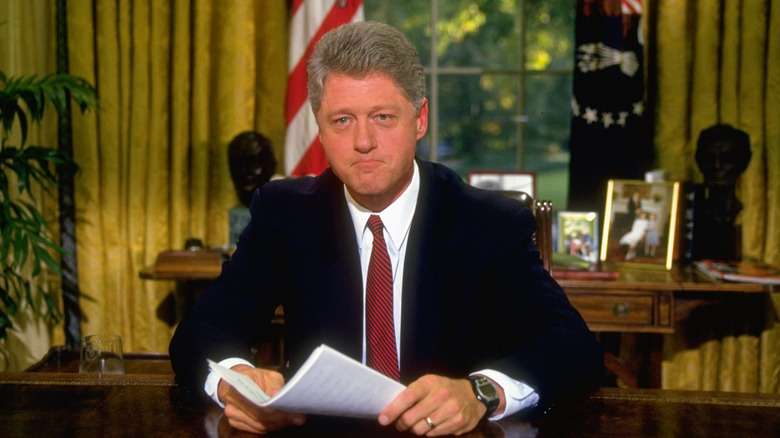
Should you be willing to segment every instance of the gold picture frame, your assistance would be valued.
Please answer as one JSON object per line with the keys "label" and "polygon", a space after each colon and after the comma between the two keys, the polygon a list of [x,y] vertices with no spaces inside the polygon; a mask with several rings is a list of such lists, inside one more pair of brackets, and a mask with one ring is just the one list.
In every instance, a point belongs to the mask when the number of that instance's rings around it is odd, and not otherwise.
{"label": "gold picture frame", "polygon": [[608,184],[605,211],[603,218],[604,224],[599,260],[648,267],[659,267],[670,271],[674,260],[680,190],[680,182],[654,182],[650,183],[639,180],[609,180]]}
{"label": "gold picture frame", "polygon": [[597,262],[599,255],[599,242],[598,213],[594,212],[564,211],[558,211],[556,229],[558,238],[555,251],[559,253],[574,257],[592,263]]}

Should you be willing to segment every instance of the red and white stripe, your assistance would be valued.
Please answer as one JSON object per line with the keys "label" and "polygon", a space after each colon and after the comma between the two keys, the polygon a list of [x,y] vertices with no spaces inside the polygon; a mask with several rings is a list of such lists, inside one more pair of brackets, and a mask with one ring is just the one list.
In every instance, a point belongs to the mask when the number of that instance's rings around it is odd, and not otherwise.
{"label": "red and white stripe", "polygon": [[287,128],[285,146],[285,171],[288,176],[318,175],[328,166],[318,135],[318,129],[307,98],[307,83],[306,62],[316,43],[324,33],[344,23],[364,20],[362,0],[293,0],[291,22],[290,27],[289,70],[285,114]]}
{"label": "red and white stripe", "polygon": [[642,11],[642,0],[622,0],[621,5],[622,13],[625,15],[641,15]]}

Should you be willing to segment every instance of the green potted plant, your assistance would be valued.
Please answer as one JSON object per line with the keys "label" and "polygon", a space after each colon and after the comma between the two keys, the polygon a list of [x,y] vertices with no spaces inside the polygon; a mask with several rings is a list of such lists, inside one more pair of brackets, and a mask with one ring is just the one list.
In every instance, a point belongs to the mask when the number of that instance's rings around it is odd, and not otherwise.
{"label": "green potted plant", "polygon": [[[54,323],[60,321],[61,313],[53,293],[41,287],[36,278],[46,270],[59,276],[61,272],[57,255],[64,251],[51,232],[48,223],[35,204],[33,189],[36,185],[49,192],[58,187],[62,172],[76,172],[78,168],[70,154],[52,148],[27,144],[28,129],[31,123],[40,123],[48,106],[52,105],[58,114],[64,114],[71,98],[77,103],[82,112],[98,106],[96,91],[85,79],[68,74],[53,74],[39,78],[35,76],[8,77],[0,70],[0,126],[2,130],[0,141],[0,353],[7,360],[5,345],[9,329],[13,329],[13,317],[25,306],[30,308],[35,318],[42,318]],[[18,121],[20,143],[16,146],[9,143]]]}

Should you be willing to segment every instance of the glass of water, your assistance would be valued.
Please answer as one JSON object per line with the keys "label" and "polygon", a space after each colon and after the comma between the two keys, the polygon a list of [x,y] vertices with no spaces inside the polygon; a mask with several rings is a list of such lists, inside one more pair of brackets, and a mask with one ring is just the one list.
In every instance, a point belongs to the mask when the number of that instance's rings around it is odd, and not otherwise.
{"label": "glass of water", "polygon": [[124,374],[124,366],[121,336],[114,334],[94,334],[82,338],[80,353],[79,370],[80,373],[118,374]]}

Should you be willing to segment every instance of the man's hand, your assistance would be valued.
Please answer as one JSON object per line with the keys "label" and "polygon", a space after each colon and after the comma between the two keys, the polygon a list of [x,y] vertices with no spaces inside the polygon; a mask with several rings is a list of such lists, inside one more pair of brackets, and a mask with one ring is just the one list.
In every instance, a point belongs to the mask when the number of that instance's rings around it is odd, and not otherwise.
{"label": "man's hand", "polygon": [[[237,429],[254,433],[266,433],[292,425],[302,425],[305,421],[305,415],[284,412],[273,409],[259,407],[247,399],[225,381],[220,380],[218,387],[219,398],[225,405],[224,412],[231,426]],[[278,392],[284,384],[284,379],[282,375],[275,371],[251,367],[246,365],[237,365],[231,369],[250,377],[256,383],[260,386],[267,395],[272,396]]]}
{"label": "man's hand", "polygon": [[[425,375],[412,383],[381,412],[378,418],[380,424],[385,425],[395,422],[397,430],[410,431],[417,435],[435,436],[466,433],[475,428],[486,412],[486,406],[476,398],[470,382],[466,379],[451,379],[434,375]],[[504,392],[499,388],[501,403],[499,410],[504,409]]]}

